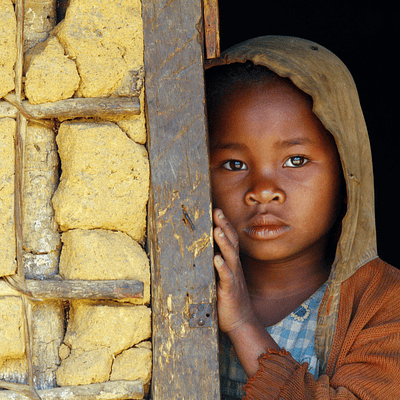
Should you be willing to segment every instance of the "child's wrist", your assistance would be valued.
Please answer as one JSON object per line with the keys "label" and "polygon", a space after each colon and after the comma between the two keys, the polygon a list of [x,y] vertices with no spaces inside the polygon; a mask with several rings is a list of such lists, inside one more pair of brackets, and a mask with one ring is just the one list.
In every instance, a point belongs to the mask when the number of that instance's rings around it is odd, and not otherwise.
{"label": "child's wrist", "polygon": [[231,339],[245,337],[250,334],[261,330],[265,331],[265,328],[261,322],[253,312],[248,315],[246,319],[239,323],[234,327],[226,332]]}
{"label": "child's wrist", "polygon": [[258,359],[260,355],[264,353],[269,349],[277,351],[281,350],[280,348],[267,331],[263,323],[254,315],[253,316],[231,331],[227,332],[227,334],[234,347],[236,353],[248,377],[254,376],[258,369]]}

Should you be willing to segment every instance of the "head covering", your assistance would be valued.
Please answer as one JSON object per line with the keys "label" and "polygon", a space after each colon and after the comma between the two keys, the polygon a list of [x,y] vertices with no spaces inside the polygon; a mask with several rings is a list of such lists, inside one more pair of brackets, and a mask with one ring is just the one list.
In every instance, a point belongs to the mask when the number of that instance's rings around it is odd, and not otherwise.
{"label": "head covering", "polygon": [[234,63],[243,63],[250,61],[257,65],[263,65],[282,77],[288,78],[300,89],[313,98],[313,111],[334,138],[340,155],[347,193],[347,211],[342,223],[341,233],[336,250],[336,255],[328,282],[328,287],[322,304],[320,308],[316,333],[316,352],[322,363],[322,370],[324,371],[328,360],[335,332],[339,305],[341,283],[354,274],[357,269],[372,259],[377,257],[372,160],[368,135],[355,84],[349,71],[340,59],[327,49],[316,43],[295,37],[273,36],[265,36],[245,41],[226,50],[219,59],[211,60],[205,68]]}

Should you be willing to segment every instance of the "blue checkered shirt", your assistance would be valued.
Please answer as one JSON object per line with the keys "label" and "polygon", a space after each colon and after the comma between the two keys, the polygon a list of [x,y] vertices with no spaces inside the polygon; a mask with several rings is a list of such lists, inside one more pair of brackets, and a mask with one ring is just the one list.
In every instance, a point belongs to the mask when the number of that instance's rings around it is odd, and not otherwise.
{"label": "blue checkered shirt", "polygon": [[[317,322],[318,311],[328,283],[325,283],[311,296],[289,315],[275,325],[266,328],[279,347],[284,348],[291,353],[292,357],[300,363],[308,362],[308,371],[318,378],[319,372],[319,362],[315,350],[315,333]],[[244,394],[243,387],[247,380],[246,375],[229,340],[225,335],[220,338],[220,365],[221,387],[222,400],[232,400],[241,399]]]}

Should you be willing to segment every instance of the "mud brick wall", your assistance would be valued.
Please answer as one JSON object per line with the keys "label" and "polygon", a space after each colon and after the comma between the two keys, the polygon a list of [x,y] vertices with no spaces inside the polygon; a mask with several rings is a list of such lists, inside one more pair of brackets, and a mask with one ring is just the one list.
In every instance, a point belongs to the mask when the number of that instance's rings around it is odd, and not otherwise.
{"label": "mud brick wall", "polygon": [[[152,361],[151,339],[150,280],[149,260],[144,248],[146,233],[146,211],[149,189],[149,165],[146,147],[146,129],[143,108],[144,99],[143,34],[140,0],[70,0],[64,20],[56,22],[55,1],[33,2],[26,0],[24,56],[24,98],[34,105],[55,102],[71,98],[140,97],[142,109],[140,115],[90,119],[74,118],[56,120],[52,126],[29,120],[24,142],[24,180],[22,192],[23,264],[26,279],[47,280],[138,280],[144,283],[144,297],[121,301],[61,300],[31,301],[29,306],[32,329],[32,359],[35,387],[41,389],[62,386],[81,385],[118,380],[141,380],[147,389],[150,381]],[[0,110],[0,277],[13,276],[17,272],[16,253],[14,173],[16,120]],[[27,383],[27,366],[23,302],[20,293],[1,279],[0,287],[0,380],[21,383]],[[12,0],[0,0],[0,102],[14,91],[17,23]],[[44,17],[45,28],[34,25]]]}

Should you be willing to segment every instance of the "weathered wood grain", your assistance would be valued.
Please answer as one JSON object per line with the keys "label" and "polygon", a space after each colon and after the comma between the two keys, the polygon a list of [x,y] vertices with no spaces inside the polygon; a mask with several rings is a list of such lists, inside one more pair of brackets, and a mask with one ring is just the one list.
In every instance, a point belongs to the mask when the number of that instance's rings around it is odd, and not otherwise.
{"label": "weathered wood grain", "polygon": [[[219,399],[219,383],[217,353],[217,323],[215,307],[215,284],[212,258],[213,254],[210,191],[208,164],[203,73],[203,25],[201,0],[178,0],[172,1],[148,0],[143,3],[143,17],[144,21],[147,117],[149,133],[149,151],[152,181],[152,188],[149,206],[149,225],[148,240],[151,251],[152,279],[153,346],[154,362],[152,385],[153,400],[190,399]],[[211,304],[211,324],[190,328],[189,323],[189,305],[200,304]]]}
{"label": "weathered wood grain", "polygon": [[34,298],[43,299],[51,299],[66,300],[73,299],[108,300],[112,299],[117,300],[133,298],[143,298],[143,282],[132,280],[69,280],[34,280],[28,279],[26,283],[27,288]]}
{"label": "weathered wood grain", "polygon": [[[141,381],[113,381],[111,382],[99,383],[87,385],[59,387],[50,389],[37,390],[37,394],[39,395],[41,400],[114,400],[137,399],[143,399],[143,385]],[[24,389],[11,384],[9,388],[13,388],[20,391],[20,393],[10,390],[0,391],[0,400],[26,400],[27,398],[36,399],[27,386],[26,392]]]}

